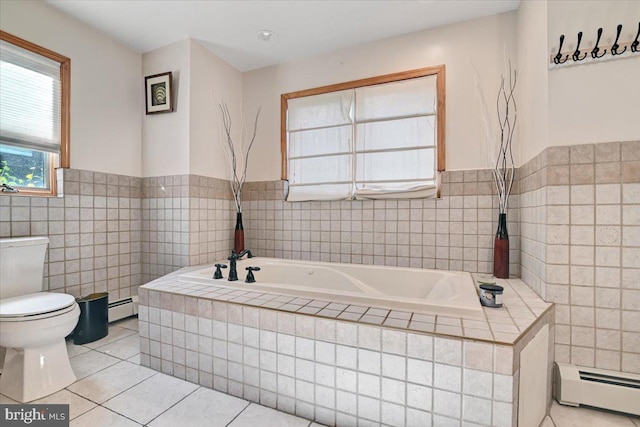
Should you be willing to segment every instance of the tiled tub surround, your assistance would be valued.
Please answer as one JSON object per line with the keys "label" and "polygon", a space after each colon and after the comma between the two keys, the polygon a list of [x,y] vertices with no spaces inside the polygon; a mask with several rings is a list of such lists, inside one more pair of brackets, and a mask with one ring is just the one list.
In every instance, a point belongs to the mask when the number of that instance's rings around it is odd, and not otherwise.
{"label": "tiled tub surround", "polygon": [[640,373],[640,141],[549,148],[520,168],[521,176],[520,188],[522,269],[522,279],[546,300],[556,304],[556,343],[555,356],[557,361],[590,367],[635,373]]}
{"label": "tiled tub surround", "polygon": [[[262,256],[295,259],[438,269],[488,273],[492,273],[493,245],[497,222],[497,199],[490,169],[443,172],[442,199],[371,201],[298,202],[283,202],[283,185],[281,181],[247,183],[244,193],[246,246]],[[508,228],[510,239],[510,274],[519,277],[520,266],[518,186],[516,181],[508,213]]]}
{"label": "tiled tub surround", "polygon": [[[486,318],[482,321],[393,311],[372,307],[362,307],[178,281],[179,271],[140,287],[140,317],[141,361],[143,365],[183,379],[329,425],[439,426],[459,423],[502,426],[517,425],[519,367],[519,352],[544,324],[553,325],[553,307],[540,299],[519,278],[501,282],[505,287],[505,308],[485,310]],[[550,344],[554,340],[551,327]]]}
{"label": "tiled tub surround", "polygon": [[142,282],[140,263],[141,251],[141,178],[71,169],[64,169],[64,197],[38,197],[18,195],[0,195],[0,237],[49,236],[49,244],[44,270],[45,286],[52,291],[64,292],[76,296],[85,295],[95,292],[108,291],[111,300],[137,294],[137,288]]}
{"label": "tiled tub surround", "polygon": [[144,283],[185,266],[203,264],[226,258],[231,251],[233,244],[233,231],[235,224],[235,212],[229,182],[224,180],[193,175],[178,175],[162,177],[144,178],[142,182],[142,267]]}

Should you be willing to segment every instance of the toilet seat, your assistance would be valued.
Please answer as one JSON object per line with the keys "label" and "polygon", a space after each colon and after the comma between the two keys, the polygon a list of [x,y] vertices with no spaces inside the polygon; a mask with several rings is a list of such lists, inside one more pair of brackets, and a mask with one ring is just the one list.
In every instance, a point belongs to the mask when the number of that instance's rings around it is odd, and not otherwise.
{"label": "toilet seat", "polygon": [[41,319],[60,315],[74,309],[75,303],[75,298],[69,294],[46,292],[39,292],[0,300],[0,321],[25,321]]}

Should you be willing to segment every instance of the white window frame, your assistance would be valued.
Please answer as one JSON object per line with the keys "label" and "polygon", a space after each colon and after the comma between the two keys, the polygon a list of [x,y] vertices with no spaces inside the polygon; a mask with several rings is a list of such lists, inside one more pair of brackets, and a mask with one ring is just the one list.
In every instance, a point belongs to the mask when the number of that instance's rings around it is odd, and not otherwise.
{"label": "white window frame", "polygon": [[[445,100],[445,65],[429,67],[385,75],[315,88],[283,94],[281,96],[281,180],[288,180],[289,159],[288,154],[288,136],[287,125],[288,101],[292,99],[377,85],[430,76],[436,76],[436,159],[435,163],[436,191],[437,198],[441,197],[440,190],[440,172],[445,171],[445,125],[446,121]],[[434,167],[429,164],[424,167]]]}
{"label": "white window frame", "polygon": [[17,187],[20,193],[14,193],[2,192],[0,194],[5,195],[17,194],[22,195],[53,196],[57,196],[57,179],[56,168],[70,168],[70,160],[70,76],[71,60],[67,57],[13,35],[4,31],[0,30],[0,39],[6,42],[14,45],[38,55],[48,58],[59,63],[60,67],[60,153],[48,155],[49,163],[49,188],[41,188]]}

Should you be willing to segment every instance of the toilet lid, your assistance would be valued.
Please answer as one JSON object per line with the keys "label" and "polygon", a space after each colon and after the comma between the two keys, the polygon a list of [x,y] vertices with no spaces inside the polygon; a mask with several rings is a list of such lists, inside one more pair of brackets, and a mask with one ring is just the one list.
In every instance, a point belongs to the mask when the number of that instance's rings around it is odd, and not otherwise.
{"label": "toilet lid", "polygon": [[75,303],[75,299],[72,295],[60,293],[44,292],[29,294],[0,300],[0,317],[6,318],[9,317],[22,317],[47,313],[57,311],[68,307]]}

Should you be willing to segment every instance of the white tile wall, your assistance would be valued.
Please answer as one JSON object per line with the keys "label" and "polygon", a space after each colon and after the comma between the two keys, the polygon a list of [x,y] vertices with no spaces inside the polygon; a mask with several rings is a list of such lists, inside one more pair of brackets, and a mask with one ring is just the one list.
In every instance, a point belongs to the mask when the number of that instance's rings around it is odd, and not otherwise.
{"label": "white tile wall", "polygon": [[[497,222],[497,206],[488,170],[444,172],[443,199],[417,200],[319,202],[284,203],[281,181],[247,183],[245,221],[247,245],[263,256],[311,260],[459,270],[492,273],[493,243]],[[517,188],[510,200],[509,221],[508,225],[510,238],[510,273],[516,276],[520,274],[519,213]]]}
{"label": "white tile wall", "polygon": [[636,327],[640,322],[638,279],[640,273],[640,219],[640,141],[549,148],[521,168],[521,193],[520,197],[522,242],[522,279],[547,301],[556,303],[556,340],[555,357],[556,361],[640,374],[640,352],[636,342],[640,341],[640,330]]}
{"label": "white tile wall", "polygon": [[0,237],[48,236],[50,241],[44,271],[45,288],[78,296],[98,292],[108,291],[112,300],[136,294],[138,286],[142,283],[141,264],[141,219],[140,212],[141,178],[67,169],[64,172],[64,197],[38,197],[4,194],[0,196]]}

